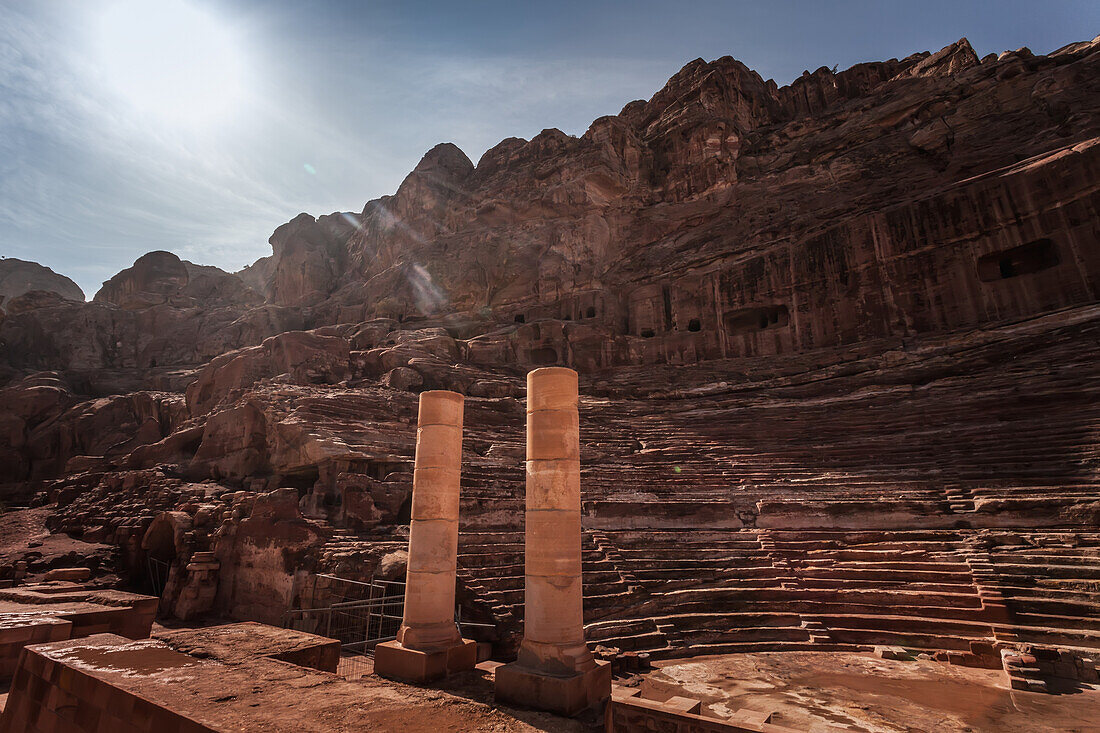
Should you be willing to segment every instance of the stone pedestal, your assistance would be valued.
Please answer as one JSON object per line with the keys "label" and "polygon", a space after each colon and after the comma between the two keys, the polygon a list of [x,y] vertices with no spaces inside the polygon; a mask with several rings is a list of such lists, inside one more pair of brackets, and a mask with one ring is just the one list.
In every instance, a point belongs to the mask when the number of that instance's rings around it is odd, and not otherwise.
{"label": "stone pedestal", "polygon": [[477,664],[477,642],[473,640],[461,639],[456,645],[435,651],[423,651],[406,647],[396,640],[382,643],[376,646],[374,660],[375,672],[388,678],[411,682],[423,682],[441,678],[451,673],[471,669]]}
{"label": "stone pedestal", "polygon": [[427,391],[420,398],[403,621],[395,641],[377,645],[375,659],[375,672],[380,675],[411,682],[425,682],[458,670],[472,668],[477,662],[476,642],[462,639],[454,619],[463,405],[463,395],[446,391]]}
{"label": "stone pedestal", "polygon": [[581,546],[578,391],[577,373],[565,368],[542,368],[528,373],[525,558],[525,620],[524,637],[515,662],[496,669],[496,696],[499,701],[532,707],[570,716],[597,705],[610,696],[611,672],[609,664],[595,661],[585,641],[583,630],[583,590],[581,568]]}
{"label": "stone pedestal", "polygon": [[498,702],[519,705],[546,711],[565,716],[575,716],[587,709],[597,707],[609,698],[612,681],[612,671],[609,661],[594,660],[592,669],[565,676],[556,676],[522,666],[519,661],[501,666],[495,671],[495,694]]}

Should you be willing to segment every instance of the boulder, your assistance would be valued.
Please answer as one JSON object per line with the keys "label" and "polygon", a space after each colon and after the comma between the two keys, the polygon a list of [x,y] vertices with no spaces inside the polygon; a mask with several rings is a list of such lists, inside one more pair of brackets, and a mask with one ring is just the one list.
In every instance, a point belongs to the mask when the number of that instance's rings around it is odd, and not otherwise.
{"label": "boulder", "polygon": [[223,354],[209,363],[187,389],[187,405],[192,416],[204,415],[216,406],[241,394],[261,380],[283,375],[292,383],[337,383],[347,375],[349,362],[349,345],[347,340],[333,336],[323,336],[307,332],[287,332],[266,339],[261,345]]}
{"label": "boulder", "polygon": [[397,367],[385,373],[382,378],[382,383],[389,387],[400,390],[415,391],[418,387],[422,386],[424,381],[420,373],[413,369],[408,367]]}

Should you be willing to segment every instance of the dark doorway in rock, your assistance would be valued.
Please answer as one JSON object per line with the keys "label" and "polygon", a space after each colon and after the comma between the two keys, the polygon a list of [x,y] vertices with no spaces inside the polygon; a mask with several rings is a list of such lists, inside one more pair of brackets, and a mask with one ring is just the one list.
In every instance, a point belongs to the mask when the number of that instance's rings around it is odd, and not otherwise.
{"label": "dark doorway in rock", "polygon": [[150,525],[150,529],[142,542],[145,552],[145,572],[139,583],[139,591],[160,597],[162,595],[167,584],[172,565],[176,558],[175,532],[172,523],[160,517]]}
{"label": "dark doorway in rock", "polygon": [[522,324],[526,322],[525,315],[521,313],[514,316],[514,322]]}
{"label": "dark doorway in rock", "polygon": [[727,313],[724,318],[725,327],[731,335],[741,334],[778,327],[786,326],[789,322],[789,312],[785,304],[742,309]]}
{"label": "dark doorway in rock", "polygon": [[398,511],[396,521],[397,524],[409,524],[411,521],[411,514],[412,494],[411,492],[401,505]]}
{"label": "dark doorway in rock", "polygon": [[533,364],[538,365],[549,365],[558,363],[559,358],[556,350],[551,347],[541,347],[530,350],[530,358]]}
{"label": "dark doorway in rock", "polygon": [[644,338],[651,338],[655,336],[655,333],[653,329],[647,329],[649,328],[640,330],[640,336]]}
{"label": "dark doorway in rock", "polygon": [[689,321],[688,327],[688,331],[693,332],[697,332],[701,331],[701,320],[696,318]]}
{"label": "dark doorway in rock", "polygon": [[596,317],[596,307],[591,306],[586,309],[585,316],[587,318],[592,318]]}
{"label": "dark doorway in rock", "polygon": [[984,282],[995,282],[1037,272],[1057,266],[1060,261],[1057,249],[1052,239],[1043,238],[1020,246],[986,255],[978,260],[979,279]]}

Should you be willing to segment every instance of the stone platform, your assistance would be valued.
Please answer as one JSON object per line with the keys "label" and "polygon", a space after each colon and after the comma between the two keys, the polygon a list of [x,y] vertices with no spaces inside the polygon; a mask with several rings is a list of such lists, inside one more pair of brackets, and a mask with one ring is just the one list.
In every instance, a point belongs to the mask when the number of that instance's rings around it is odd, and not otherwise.
{"label": "stone platform", "polygon": [[158,601],[156,597],[111,590],[92,589],[70,582],[53,582],[0,590],[0,680],[11,678],[16,668],[21,650],[25,645],[84,637],[100,633],[110,633],[133,639],[141,639],[149,636]]}
{"label": "stone platform", "polygon": [[[770,713],[769,725],[801,731],[868,730],[955,731],[1026,731],[1030,733],[1061,733],[1068,730],[1094,730],[1100,717],[1100,686],[1066,680],[1055,695],[1011,689],[1001,670],[948,665],[917,657],[906,661],[883,659],[871,653],[786,651],[704,656],[655,662],[657,669],[645,675],[633,689],[641,691],[634,698],[664,705],[679,697],[700,701],[699,716],[737,722],[739,711],[752,710]],[[626,690],[616,690],[615,699],[621,699]]]}
{"label": "stone platform", "polygon": [[516,713],[491,706],[492,686],[475,671],[450,679],[457,694],[411,687],[371,676],[351,682],[313,667],[284,661],[288,655],[325,658],[334,641],[300,632],[254,624],[232,624],[227,626],[157,632],[160,638],[134,641],[111,633],[26,647],[0,720],[0,731],[27,733],[187,733],[258,731],[269,733],[348,733],[366,730],[430,733],[492,729],[501,733],[527,733],[537,731],[583,732],[583,724],[542,713]]}
{"label": "stone platform", "polygon": [[682,696],[674,696],[662,701],[648,699],[642,696],[641,690],[615,687],[606,714],[606,733],[648,733],[655,730],[689,731],[693,733],[796,733],[795,729],[771,724],[771,712],[741,709],[728,718],[705,717],[702,713],[702,704],[700,700]]}
{"label": "stone platform", "polygon": [[242,622],[203,628],[171,630],[161,629],[154,633],[154,638],[176,651],[203,658],[216,660],[230,664],[244,663],[258,657],[265,657],[335,674],[340,656],[340,641],[296,630],[280,628],[254,622]]}

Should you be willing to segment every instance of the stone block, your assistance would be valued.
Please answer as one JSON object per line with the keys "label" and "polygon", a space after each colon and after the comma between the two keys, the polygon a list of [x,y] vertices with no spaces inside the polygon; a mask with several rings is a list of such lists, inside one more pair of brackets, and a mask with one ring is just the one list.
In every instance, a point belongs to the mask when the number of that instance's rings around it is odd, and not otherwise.
{"label": "stone block", "polygon": [[579,416],[575,409],[571,411],[559,410],[545,410],[527,413],[527,459],[540,461],[579,460],[580,453],[579,444]]}
{"label": "stone block", "polygon": [[437,467],[452,469],[460,463],[461,456],[462,434],[461,427],[453,425],[432,424],[418,428],[415,458],[415,468],[420,469]]}
{"label": "stone block", "polygon": [[514,663],[503,665],[496,670],[495,681],[496,700],[500,703],[533,708],[571,717],[587,709],[599,707],[611,695],[611,663],[596,660],[594,667],[586,671],[566,676],[551,676]]}
{"label": "stone block", "polygon": [[1053,662],[1061,658],[1060,652],[1057,648],[1047,647],[1031,646],[1028,650],[1033,657],[1037,660]]}
{"label": "stone block", "polygon": [[1078,675],[1076,667],[1072,661],[1061,661],[1053,663],[1053,676],[1066,679],[1076,679]]}
{"label": "stone block", "polygon": [[83,567],[73,567],[71,568],[56,568],[48,571],[45,576],[45,581],[63,581],[82,582],[91,578],[91,569]]}
{"label": "stone block", "polygon": [[473,669],[477,662],[477,641],[462,639],[460,643],[447,649],[432,651],[420,651],[406,648],[396,641],[385,642],[377,645],[375,651],[374,670],[377,675],[397,680],[414,683],[423,683],[442,678],[451,673]]}
{"label": "stone block", "polygon": [[411,518],[415,520],[434,520],[441,519],[452,520],[458,516],[458,503],[460,480],[460,469],[457,463],[453,466],[441,467],[418,467],[414,469],[413,483],[414,487],[412,502]]}
{"label": "stone block", "polygon": [[525,586],[525,640],[549,644],[574,643],[583,643],[583,583],[581,575],[570,577],[560,576],[543,580],[536,576],[528,576]]}
{"label": "stone block", "polygon": [[406,574],[406,588],[404,614],[404,624],[410,626],[430,625],[449,621],[453,622],[454,610],[455,578],[453,571],[431,573],[409,570]]}
{"label": "stone block", "polygon": [[753,710],[748,708],[743,708],[736,711],[736,713],[731,717],[730,722],[743,725],[756,726],[761,726],[770,723],[773,713],[769,712]]}
{"label": "stone block", "polygon": [[526,461],[526,505],[528,511],[536,510],[579,509],[581,502],[579,459],[540,460]]}
{"label": "stone block", "polygon": [[418,426],[437,425],[457,426],[460,430],[463,423],[464,399],[462,395],[457,393],[443,390],[432,390],[421,393],[418,411]]}
{"label": "stone block", "polygon": [[905,661],[910,658],[909,653],[903,648],[899,646],[876,646],[873,651],[878,657],[889,660]]}
{"label": "stone block", "polygon": [[408,570],[415,572],[432,573],[454,573],[458,542],[458,521],[449,519],[419,519],[410,524],[409,557],[407,563]]}
{"label": "stone block", "polygon": [[995,656],[996,652],[992,643],[984,641],[971,641],[969,646],[971,653],[977,656]]}
{"label": "stone block", "polygon": [[528,372],[528,377],[527,411],[546,410],[575,409],[578,402],[578,374],[570,369],[558,367],[547,367]]}
{"label": "stone block", "polygon": [[679,696],[674,696],[661,703],[665,708],[672,712],[686,714],[700,714],[702,702],[695,699]]}
{"label": "stone block", "polygon": [[580,578],[582,570],[581,558],[582,538],[580,511],[544,511],[526,511],[525,518],[526,542],[541,549],[539,553],[525,554],[525,571],[526,575],[549,576],[561,576],[567,578]]}

